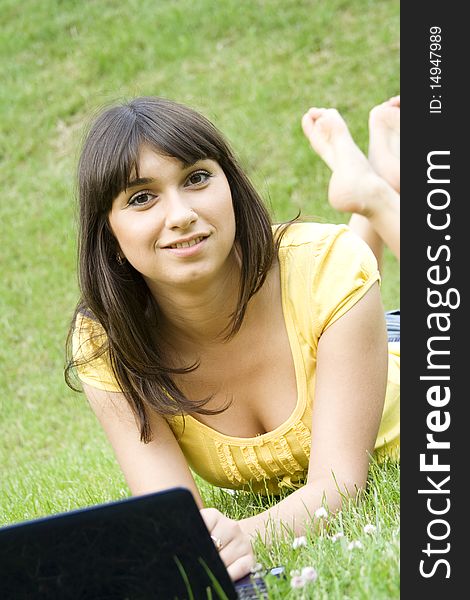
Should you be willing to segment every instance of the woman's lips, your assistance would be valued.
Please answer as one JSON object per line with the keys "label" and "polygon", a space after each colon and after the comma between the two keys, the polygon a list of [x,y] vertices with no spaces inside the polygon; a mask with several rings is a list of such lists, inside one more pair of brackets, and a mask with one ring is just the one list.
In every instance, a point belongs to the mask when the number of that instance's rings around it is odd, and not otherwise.
{"label": "woman's lips", "polygon": [[202,237],[202,236],[188,242],[184,242],[167,246],[163,249],[170,252],[174,255],[180,257],[188,257],[193,256],[199,253],[203,248],[207,240],[207,237]]}

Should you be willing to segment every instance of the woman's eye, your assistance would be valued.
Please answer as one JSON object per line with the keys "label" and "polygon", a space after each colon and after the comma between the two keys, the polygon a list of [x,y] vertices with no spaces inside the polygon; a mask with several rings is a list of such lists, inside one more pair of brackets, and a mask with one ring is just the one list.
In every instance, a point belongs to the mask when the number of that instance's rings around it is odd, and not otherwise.
{"label": "woman's eye", "polygon": [[152,201],[155,197],[155,195],[150,193],[151,192],[141,192],[137,194],[136,194],[129,199],[128,204],[130,206],[144,206]]}
{"label": "woman's eye", "polygon": [[206,183],[207,181],[211,176],[211,174],[206,171],[198,171],[190,175],[187,181],[192,185],[200,185]]}

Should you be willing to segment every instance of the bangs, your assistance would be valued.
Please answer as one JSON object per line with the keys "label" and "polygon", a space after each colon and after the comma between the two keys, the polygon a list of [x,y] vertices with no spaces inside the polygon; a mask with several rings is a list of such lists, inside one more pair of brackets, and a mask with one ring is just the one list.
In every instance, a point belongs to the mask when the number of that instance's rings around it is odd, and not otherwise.
{"label": "bangs", "polygon": [[111,208],[113,200],[128,187],[131,178],[139,176],[138,168],[141,150],[144,145],[153,149],[156,153],[178,159],[185,167],[203,159],[211,159],[217,161],[223,168],[224,158],[231,155],[227,145],[215,127],[204,117],[196,113],[191,109],[163,99],[149,98],[142,98],[127,105],[113,108],[103,115],[95,124],[87,139],[82,155],[79,167],[79,184],[82,192],[96,202],[95,209],[100,212],[108,212]]}
{"label": "bangs", "polygon": [[216,160],[220,160],[225,150],[225,145],[219,133],[209,121],[185,107],[169,105],[161,116],[157,111],[139,111],[139,117],[136,123],[142,141],[162,155],[178,159],[185,165],[189,165],[199,160],[207,158]]}

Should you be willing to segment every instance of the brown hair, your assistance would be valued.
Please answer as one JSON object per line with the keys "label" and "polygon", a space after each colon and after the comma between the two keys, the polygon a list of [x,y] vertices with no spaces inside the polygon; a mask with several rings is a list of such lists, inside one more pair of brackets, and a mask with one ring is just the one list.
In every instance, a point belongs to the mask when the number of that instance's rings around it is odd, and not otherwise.
{"label": "brown hair", "polygon": [[145,144],[161,154],[178,159],[187,166],[201,159],[214,159],[223,170],[230,186],[236,223],[236,240],[241,256],[241,281],[238,303],[229,326],[227,340],[240,329],[250,299],[263,285],[280,243],[280,236],[273,237],[270,217],[260,197],[240,167],[223,136],[206,118],[186,106],[159,97],[141,97],[122,105],[107,108],[93,123],[84,142],[78,167],[79,223],[79,282],[81,297],[76,309],[67,340],[67,361],[65,376],[69,386],[76,389],[71,376],[73,370],[82,363],[72,356],[71,340],[77,317],[81,312],[89,315],[100,324],[106,335],[97,352],[84,360],[88,362],[107,352],[113,373],[138,420],[143,441],[150,442],[151,434],[147,412],[153,410],[166,416],[188,413],[214,414],[222,411],[203,408],[209,399],[188,400],[173,381],[172,374],[189,372],[197,368],[198,364],[179,368],[171,368],[162,346],[150,333],[158,324],[158,306],[141,275],[127,261],[121,264],[116,260],[118,246],[109,226],[108,217],[114,198],[127,187],[131,175],[136,172],[141,148]]}

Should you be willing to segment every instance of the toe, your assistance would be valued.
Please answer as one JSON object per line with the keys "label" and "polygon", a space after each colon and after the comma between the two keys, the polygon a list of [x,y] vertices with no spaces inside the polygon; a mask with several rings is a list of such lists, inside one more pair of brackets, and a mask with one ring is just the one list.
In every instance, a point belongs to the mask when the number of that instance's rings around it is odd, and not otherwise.
{"label": "toe", "polygon": [[400,94],[389,99],[388,103],[393,106],[400,107]]}
{"label": "toe", "polygon": [[307,112],[313,119],[317,119],[323,115],[326,109],[325,108],[311,107]]}
{"label": "toe", "polygon": [[313,131],[315,123],[315,121],[310,112],[311,108],[308,112],[303,115],[301,122],[302,128],[304,132],[305,135],[309,138],[313,135]]}

